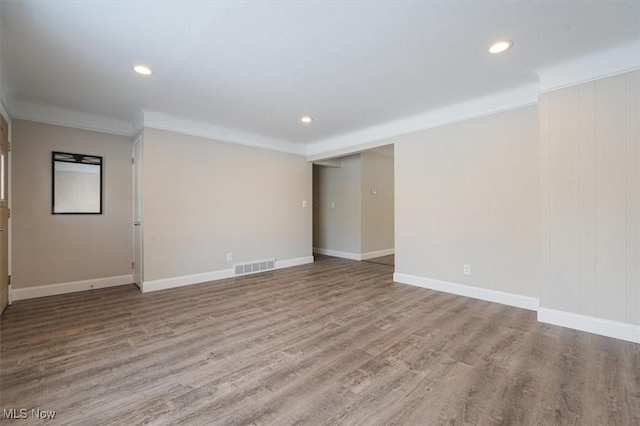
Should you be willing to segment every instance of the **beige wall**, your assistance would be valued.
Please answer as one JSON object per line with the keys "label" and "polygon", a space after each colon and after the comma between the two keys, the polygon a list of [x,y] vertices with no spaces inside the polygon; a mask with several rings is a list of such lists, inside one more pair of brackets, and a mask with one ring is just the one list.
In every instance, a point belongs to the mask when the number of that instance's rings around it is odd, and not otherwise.
{"label": "beige wall", "polygon": [[[132,214],[131,140],[127,137],[13,119],[12,127],[12,287],[16,289],[36,286],[126,275],[131,274],[132,242],[131,220]],[[51,154],[52,150],[104,156],[104,194],[103,215],[51,215]]]}
{"label": "beige wall", "polygon": [[[394,138],[395,145],[396,253],[396,272],[531,297],[539,297],[540,284],[538,111],[535,105]],[[463,275],[463,264],[471,264],[471,275]]]}
{"label": "beige wall", "polygon": [[640,71],[622,75],[542,94],[540,98],[542,234],[543,281],[541,303],[542,307],[640,325],[640,141]]}
{"label": "beige wall", "polygon": [[[362,244],[361,249],[362,253],[367,253],[394,248],[394,158],[374,152],[365,152],[361,154],[362,167],[361,197],[362,227]],[[374,188],[377,194],[371,193]]]}
{"label": "beige wall", "polygon": [[361,159],[359,154],[342,158],[341,167],[334,167],[314,166],[314,210],[315,217],[314,242],[314,248],[357,254],[361,254]]}
{"label": "beige wall", "polygon": [[[392,157],[373,152],[366,152],[341,158],[340,167],[314,166],[314,248],[334,252],[330,254],[358,259],[363,255],[377,251],[393,249],[394,245],[393,219],[394,203],[394,161]],[[372,194],[371,189],[376,189],[376,194]]]}
{"label": "beige wall", "polygon": [[[143,198],[144,272],[145,282],[155,280],[230,269],[233,263],[273,258],[279,261],[311,256],[312,220],[312,181],[311,164],[303,157],[149,128],[144,128]],[[233,252],[233,262],[226,262],[226,252]],[[302,201],[307,201],[307,206],[302,208]]]}

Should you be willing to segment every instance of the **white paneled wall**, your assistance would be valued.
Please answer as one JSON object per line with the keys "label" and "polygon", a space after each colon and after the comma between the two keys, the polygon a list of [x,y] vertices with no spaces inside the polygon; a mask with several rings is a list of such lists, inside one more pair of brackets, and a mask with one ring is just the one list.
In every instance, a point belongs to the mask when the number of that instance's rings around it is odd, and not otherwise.
{"label": "white paneled wall", "polygon": [[640,160],[639,137],[640,107],[640,70],[542,94],[540,98],[541,183],[541,233],[543,277],[541,297],[541,307],[632,324],[640,324]]}

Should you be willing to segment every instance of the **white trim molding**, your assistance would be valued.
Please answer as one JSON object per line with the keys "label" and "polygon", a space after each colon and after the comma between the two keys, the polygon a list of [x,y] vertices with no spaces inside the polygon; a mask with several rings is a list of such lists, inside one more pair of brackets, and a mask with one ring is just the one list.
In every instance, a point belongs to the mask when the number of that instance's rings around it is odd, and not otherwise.
{"label": "white trim molding", "polygon": [[[203,283],[235,277],[233,269],[226,269],[222,270],[208,272],[182,276],[168,278],[149,281],[144,281],[141,286],[141,291],[144,293],[169,289],[190,285]],[[276,260],[276,264],[275,269],[281,269],[315,262],[313,256],[289,259],[280,261]]]}
{"label": "white trim molding", "polygon": [[530,310],[537,311],[537,320],[541,322],[627,341],[640,344],[640,325],[636,325],[578,314],[539,307],[539,299],[477,287],[443,281],[401,273],[394,273],[393,280],[396,282],[477,299]]}
{"label": "white trim molding", "polygon": [[226,128],[215,125],[156,111],[144,109],[144,127],[146,127],[209,139],[224,142],[231,143],[300,155],[305,155],[307,149],[304,145],[276,139]]}
{"label": "white trim molding", "polygon": [[539,299],[520,295],[482,288],[432,279],[401,273],[394,273],[393,280],[396,282],[449,293],[481,300],[493,302],[529,310],[537,311],[539,306]]}
{"label": "white trim molding", "polygon": [[276,260],[275,269],[280,269],[309,264],[314,263],[314,257],[312,256],[303,257],[290,259],[280,261]]}
{"label": "white trim molding", "polygon": [[370,252],[360,254],[360,253],[345,252],[341,251],[319,248],[313,248],[313,253],[324,255],[352,260],[360,261],[388,255],[391,255],[395,253],[394,248]]}
{"label": "white trim molding", "polygon": [[312,161],[319,161],[349,154],[393,143],[389,139],[445,125],[537,104],[538,100],[539,82],[535,81],[515,88],[472,99],[449,106],[432,110],[398,120],[373,126],[368,128],[307,144],[307,160]]}
{"label": "white trim molding", "polygon": [[6,105],[10,112],[12,118],[38,122],[48,124],[113,134],[124,136],[132,136],[134,133],[133,125],[126,121],[96,115],[88,113],[69,110],[57,107],[49,107],[34,103],[21,101],[19,102],[10,102]]}
{"label": "white trim molding", "polygon": [[11,288],[11,298],[12,302],[22,300],[42,297],[76,292],[104,288],[124,285],[133,284],[133,278],[131,274],[120,276],[101,278],[71,282],[20,288],[15,289]]}
{"label": "white trim molding", "polygon": [[640,69],[640,38],[632,42],[609,49],[540,70],[538,73],[540,81],[540,93],[546,92],[617,75]]}
{"label": "white trim molding", "polygon": [[189,275],[175,277],[148,281],[144,281],[141,286],[141,291],[144,293],[191,285],[224,279],[233,277],[233,269],[224,269],[226,270],[221,270]]}
{"label": "white trim molding", "polygon": [[640,344],[640,325],[636,325],[593,317],[584,315],[544,308],[540,307],[538,310],[537,320],[541,322],[573,329],[618,339]]}
{"label": "white trim molding", "polygon": [[361,259],[361,255],[357,253],[347,252],[340,251],[320,248],[313,248],[313,253],[323,255],[342,258],[351,260],[355,260],[360,261]]}
{"label": "white trim molding", "polygon": [[394,248],[389,248],[391,249],[387,249],[370,252],[364,253],[361,254],[361,260],[366,260],[383,256],[393,255],[395,252]]}

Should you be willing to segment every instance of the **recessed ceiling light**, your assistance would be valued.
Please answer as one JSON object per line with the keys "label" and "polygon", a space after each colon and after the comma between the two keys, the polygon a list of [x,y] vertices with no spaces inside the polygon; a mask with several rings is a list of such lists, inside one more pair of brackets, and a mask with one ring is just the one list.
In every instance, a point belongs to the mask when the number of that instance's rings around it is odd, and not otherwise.
{"label": "recessed ceiling light", "polygon": [[495,43],[489,48],[489,52],[493,54],[496,54],[501,53],[511,48],[513,44],[513,42],[508,40],[502,40]]}
{"label": "recessed ceiling light", "polygon": [[134,71],[142,75],[148,76],[153,74],[153,71],[148,67],[144,65],[137,65],[133,67]]}
{"label": "recessed ceiling light", "polygon": [[312,122],[314,120],[309,116],[304,116],[301,118],[301,122],[307,124]]}

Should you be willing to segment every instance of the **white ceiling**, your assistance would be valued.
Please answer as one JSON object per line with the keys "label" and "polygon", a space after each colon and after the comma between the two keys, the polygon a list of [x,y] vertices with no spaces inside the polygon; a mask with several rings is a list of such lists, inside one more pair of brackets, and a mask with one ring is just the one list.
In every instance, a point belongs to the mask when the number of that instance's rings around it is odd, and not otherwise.
{"label": "white ceiling", "polygon": [[[386,1],[279,1],[208,1],[0,1],[0,98],[11,115],[26,118],[50,117],[51,121],[63,122],[73,115],[79,126],[110,128],[132,133],[142,120],[141,111],[146,125],[205,134],[227,140],[308,154],[373,140],[420,125],[422,117],[434,111],[447,111],[446,117],[461,111],[456,105],[482,105],[493,95],[538,87],[543,71],[588,55],[600,54],[620,46],[632,46],[617,57],[640,65],[640,1],[434,1],[412,2]],[[496,57],[486,53],[490,42],[503,37],[514,41],[513,49]],[[136,63],[147,63],[156,73],[151,77],[140,77],[130,69]],[[308,114],[315,118],[311,126],[300,123],[300,116]]]}

